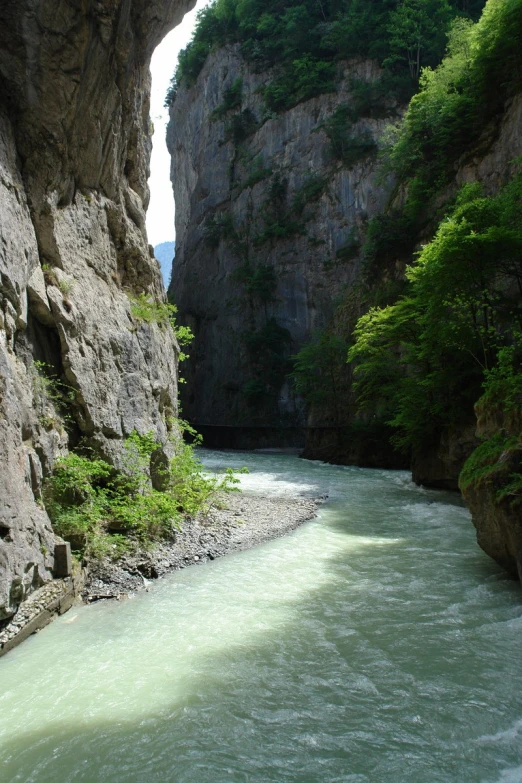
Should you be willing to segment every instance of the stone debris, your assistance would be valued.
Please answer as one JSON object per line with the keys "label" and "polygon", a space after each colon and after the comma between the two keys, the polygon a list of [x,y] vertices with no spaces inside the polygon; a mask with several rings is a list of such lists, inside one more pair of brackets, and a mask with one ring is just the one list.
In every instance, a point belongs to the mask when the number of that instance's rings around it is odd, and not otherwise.
{"label": "stone debris", "polygon": [[112,598],[120,598],[148,587],[148,580],[158,578],[170,571],[204,563],[235,551],[245,550],[260,543],[286,534],[316,516],[318,500],[311,499],[280,497],[267,497],[239,494],[232,494],[225,497],[206,514],[201,514],[195,519],[186,521],[182,531],[176,533],[171,541],[161,543],[153,550],[141,550],[131,555],[126,555],[116,561],[106,559],[91,567],[82,596],[88,602]]}
{"label": "stone debris", "polygon": [[185,521],[182,531],[176,532],[172,540],[159,543],[154,549],[142,549],[113,561],[107,558],[90,566],[88,572],[50,582],[33,592],[13,616],[0,627],[0,657],[49,623],[55,614],[63,614],[73,605],[82,587],[82,598],[88,602],[113,599],[125,600],[133,593],[148,588],[151,579],[155,579],[171,571],[202,564],[235,551],[247,549],[264,541],[285,535],[316,515],[317,507],[323,498],[312,499],[231,494],[223,497],[206,513]]}
{"label": "stone debris", "polygon": [[65,613],[73,604],[78,592],[79,580],[73,576],[68,578],[54,580],[32,593],[10,620],[6,622],[0,630],[0,656],[7,652],[30,635],[36,632],[49,623],[54,615]]}

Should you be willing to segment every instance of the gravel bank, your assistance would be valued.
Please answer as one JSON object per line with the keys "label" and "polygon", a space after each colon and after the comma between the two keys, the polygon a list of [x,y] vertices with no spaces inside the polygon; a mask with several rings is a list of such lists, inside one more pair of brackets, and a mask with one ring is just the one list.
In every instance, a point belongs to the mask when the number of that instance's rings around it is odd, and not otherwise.
{"label": "gravel bank", "polygon": [[319,500],[311,499],[256,496],[239,493],[227,495],[222,501],[223,508],[213,506],[209,513],[187,521],[182,531],[177,533],[172,541],[163,542],[152,551],[141,551],[135,554],[125,556],[114,562],[107,559],[91,567],[82,596],[88,602],[113,598],[120,599],[147,586],[149,580],[157,578],[171,571],[206,562],[235,551],[244,550],[262,542],[284,535],[315,516]]}

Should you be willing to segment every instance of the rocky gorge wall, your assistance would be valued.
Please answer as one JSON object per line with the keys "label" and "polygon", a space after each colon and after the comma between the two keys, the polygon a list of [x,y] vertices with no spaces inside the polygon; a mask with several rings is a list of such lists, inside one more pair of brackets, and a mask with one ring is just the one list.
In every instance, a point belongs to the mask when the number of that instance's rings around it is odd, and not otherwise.
{"label": "rocky gorge wall", "polygon": [[54,536],[42,502],[42,480],[49,472],[56,457],[80,441],[115,463],[123,438],[131,432],[154,430],[161,441],[165,438],[169,419],[177,411],[176,342],[169,325],[139,322],[131,313],[132,297],[144,292],[158,301],[165,300],[160,273],[146,239],[145,217],[150,140],[148,63],[156,45],[194,3],[190,0],[4,0],[0,8],[0,585],[0,621],[12,615],[28,593],[53,577]]}
{"label": "rocky gorge wall", "polygon": [[[259,90],[271,75],[253,72],[241,55],[239,45],[229,45],[211,53],[193,87],[180,86],[172,106],[167,139],[172,158],[172,177],[176,206],[176,256],[169,296],[178,306],[181,320],[192,328],[196,337],[182,370],[187,382],[181,389],[184,416],[197,425],[291,427],[305,422],[305,414],[288,381],[289,359],[314,332],[326,327],[344,290],[356,281],[361,263],[360,239],[367,221],[384,208],[394,183],[378,181],[375,154],[386,119],[361,115],[350,130],[360,145],[360,154],[348,164],[337,159],[328,136],[336,110],[352,104],[351,82],[373,83],[382,73],[373,61],[356,60],[340,65],[335,91],[312,98],[278,114],[266,112]],[[391,103],[383,113],[396,114],[396,107]],[[333,424],[328,416],[317,424]]]}
{"label": "rocky gorge wall", "polygon": [[[173,102],[168,136],[172,160],[172,178],[177,208],[178,254],[169,293],[197,338],[185,374],[188,381],[183,399],[186,416],[212,433],[212,426],[234,432],[236,446],[240,428],[252,435],[256,427],[291,429],[307,421],[305,457],[359,465],[405,467],[404,459],[390,452],[383,432],[365,420],[359,437],[350,373],[345,364],[331,384],[335,392],[329,401],[313,403],[307,411],[288,386],[289,358],[319,328],[334,336],[350,336],[358,317],[372,305],[395,301],[414,250],[431,241],[444,214],[464,184],[479,182],[484,196],[493,197],[516,176],[522,151],[522,95],[515,88],[452,167],[443,190],[439,191],[415,236],[406,241],[404,250],[383,251],[373,285],[366,270],[363,244],[371,217],[399,215],[408,198],[407,189],[380,176],[376,156],[380,136],[389,118],[402,113],[400,107],[389,105],[361,114],[353,125],[353,82],[370,84],[379,78],[379,69],[365,61],[346,62],[337,74],[336,92],[324,94],[276,114],[268,113],[260,97],[264,83],[270,83],[271,73],[253,73],[234,45],[212,52],[192,87],[181,82]],[[517,578],[522,576],[522,540],[520,532],[521,461],[519,400],[510,415],[477,407],[478,425],[470,403],[455,426],[446,428],[406,457],[417,484],[457,490],[459,479],[475,525],[480,547]],[[360,152],[341,160],[331,153],[335,118],[352,122],[350,143]]]}
{"label": "rocky gorge wall", "polygon": [[[494,195],[513,178],[517,167],[517,159],[522,153],[522,137],[520,133],[522,126],[522,94],[518,93],[506,106],[503,114],[496,123],[490,125],[482,135],[479,145],[462,159],[455,173],[454,183],[439,197],[441,203],[450,203],[458,188],[469,183],[480,183],[485,195],[490,196]],[[414,480],[418,483],[442,488],[457,489],[459,474],[467,458],[483,437],[485,431],[475,417],[471,414],[469,424],[456,431],[449,430],[442,434],[438,447],[416,455],[412,467]],[[502,429],[503,425],[499,423],[498,430]]]}
{"label": "rocky gorge wall", "polygon": [[[176,209],[177,255],[169,294],[197,337],[183,371],[188,383],[182,390],[184,414],[197,425],[220,427],[290,426],[308,424],[305,456],[361,465],[405,467],[409,459],[390,450],[381,431],[358,438],[352,427],[355,413],[350,368],[341,368],[335,403],[313,405],[306,411],[286,378],[291,366],[288,360],[315,331],[328,327],[333,333],[348,335],[365,306],[358,293],[364,273],[363,243],[369,220],[387,210],[400,209],[405,193],[380,173],[376,154],[385,126],[402,113],[401,107],[384,103],[360,115],[350,130],[352,146],[365,139],[367,146],[354,160],[339,160],[332,152],[331,134],[336,113],[354,104],[353,83],[374,84],[382,72],[370,61],[345,62],[338,72],[335,92],[324,94],[274,115],[266,111],[260,93],[271,73],[254,73],[235,45],[212,52],[193,86],[180,85],[173,102],[168,135]],[[439,197],[439,205],[450,202],[459,187],[468,182],[482,182],[485,194],[492,195],[514,175],[514,159],[521,153],[519,97],[510,102],[500,120],[486,129],[479,144],[458,163],[452,183]],[[472,411],[458,432],[443,432],[440,441],[413,455],[412,468],[415,481],[436,487],[456,489],[461,467],[478,442]],[[412,251],[395,257],[373,286],[400,279]],[[435,225],[427,227],[417,246],[431,238]]]}

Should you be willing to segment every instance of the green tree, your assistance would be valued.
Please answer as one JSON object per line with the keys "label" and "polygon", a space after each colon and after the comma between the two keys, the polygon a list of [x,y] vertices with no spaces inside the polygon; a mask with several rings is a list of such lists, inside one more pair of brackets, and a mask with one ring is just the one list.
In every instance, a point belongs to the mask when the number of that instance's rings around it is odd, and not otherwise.
{"label": "green tree", "polygon": [[346,381],[346,358],[348,346],[344,339],[334,334],[324,331],[315,334],[309,342],[305,344],[297,354],[292,357],[293,369],[291,375],[297,392],[309,406],[320,406],[333,412],[335,425],[339,425],[341,421],[341,403],[343,387]]}
{"label": "green tree", "polygon": [[489,0],[481,17],[476,25],[467,19],[457,19],[452,25],[449,36],[447,55],[437,69],[423,68],[420,79],[420,90],[412,99],[405,116],[388,148],[389,164],[394,173],[407,187],[407,200],[404,210],[409,216],[421,221],[433,220],[432,198],[453,176],[455,162],[480,139],[481,135],[491,122],[503,112],[507,101],[520,90],[522,67],[522,0]]}
{"label": "green tree", "polygon": [[413,82],[406,91],[402,75],[407,73],[409,60],[416,62],[416,46],[420,46],[419,55],[423,65],[436,66],[444,52],[446,27],[445,10],[449,19],[462,14],[476,19],[484,4],[484,0],[401,0],[405,7],[397,9],[397,0],[249,0],[218,0],[200,12],[193,39],[180,55],[178,68],[167,97],[167,103],[174,101],[177,85],[182,81],[191,86],[202,67],[207,57],[214,48],[233,42],[240,43],[243,56],[258,70],[274,69],[274,76],[264,91],[265,102],[269,111],[281,111],[312,96],[332,89],[336,63],[340,60],[361,56],[385,64],[389,76],[394,77],[387,82],[393,94],[403,100],[411,95]]}
{"label": "green tree", "polygon": [[290,368],[288,357],[292,340],[289,331],[278,324],[274,318],[269,318],[263,326],[245,333],[244,340],[253,377],[247,383],[243,389],[244,396],[254,405],[261,407],[265,404],[273,406],[275,400]]}
{"label": "green tree", "polygon": [[477,185],[466,186],[461,192],[451,215],[442,222],[433,241],[424,247],[413,265],[407,271],[408,291],[391,306],[373,308],[360,319],[355,330],[355,343],[349,353],[349,359],[356,363],[356,389],[361,409],[385,414],[389,423],[397,430],[396,442],[403,447],[417,447],[434,440],[441,431],[472,418],[474,402],[479,398],[484,381],[491,394],[511,399],[519,390],[518,350],[505,352],[505,346],[518,345],[522,326],[521,280],[522,268],[522,173],[495,197],[484,198]]}
{"label": "green tree", "polygon": [[432,53],[434,49],[444,45],[445,35],[452,17],[452,10],[447,0],[401,0],[395,11],[390,14],[388,28],[390,53],[383,63],[387,66],[406,61],[413,81],[418,83],[422,66],[425,62],[426,56]]}

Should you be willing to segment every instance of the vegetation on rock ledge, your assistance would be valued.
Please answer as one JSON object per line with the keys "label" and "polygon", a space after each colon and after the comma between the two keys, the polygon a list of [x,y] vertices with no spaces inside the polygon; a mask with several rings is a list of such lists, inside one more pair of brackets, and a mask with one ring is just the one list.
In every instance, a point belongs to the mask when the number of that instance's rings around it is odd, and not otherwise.
{"label": "vegetation on rock ledge", "polygon": [[281,111],[321,93],[335,90],[335,68],[338,61],[358,57],[376,60],[389,73],[388,87],[404,99],[414,93],[421,67],[437,65],[443,55],[447,31],[453,18],[459,16],[476,19],[484,4],[483,0],[404,0],[399,4],[393,0],[287,0],[217,0],[199,12],[197,26],[192,41],[180,54],[178,67],[167,96],[167,104],[173,101],[179,84],[193,85],[211,51],[229,43],[240,43],[243,56],[258,70],[274,69],[274,75],[263,90],[264,100],[269,111]]}
{"label": "vegetation on rock ledge", "polygon": [[207,508],[217,492],[229,492],[237,489],[238,479],[230,468],[221,477],[204,475],[202,465],[195,455],[193,446],[183,442],[182,429],[188,427],[177,421],[178,432],[172,439],[173,456],[168,460],[153,432],[141,435],[134,431],[125,441],[122,465],[118,470],[105,460],[77,453],[72,453],[57,460],[53,473],[46,482],[44,494],[45,506],[56,533],[72,543],[72,547],[88,558],[107,556],[116,557],[138,546],[147,546],[158,540],[171,537],[176,529],[180,529],[184,518]]}
{"label": "vegetation on rock ledge", "polygon": [[504,408],[515,400],[519,404],[522,385],[520,355],[522,327],[522,173],[494,197],[483,197],[478,184],[464,186],[454,208],[441,224],[433,241],[424,247],[406,273],[408,284],[406,292],[393,305],[373,308],[360,319],[355,330],[356,341],[349,354],[350,360],[356,362],[357,390],[361,407],[368,409],[386,409],[389,422],[397,431],[396,442],[403,447],[415,447],[432,442],[441,431],[470,419],[483,385],[489,398],[496,396],[498,404]]}
{"label": "vegetation on rock ledge", "polygon": [[401,181],[409,183],[409,202],[412,208],[419,208],[414,199],[422,200],[428,192],[445,185],[451,175],[451,166],[464,153],[469,153],[487,127],[488,123],[503,111],[507,100],[519,90],[522,82],[522,0],[489,0],[478,23],[473,25],[469,20],[458,19],[451,29],[447,53],[439,68],[423,70],[418,94],[413,97],[391,150],[391,165]]}

